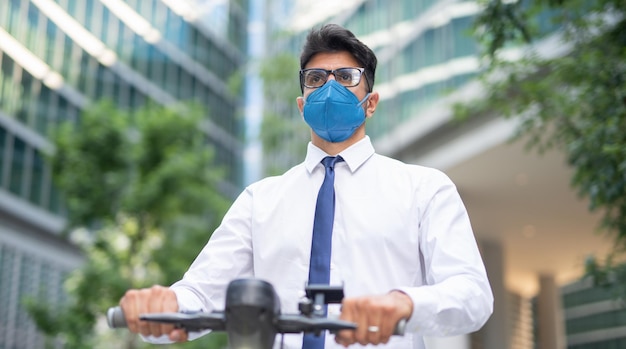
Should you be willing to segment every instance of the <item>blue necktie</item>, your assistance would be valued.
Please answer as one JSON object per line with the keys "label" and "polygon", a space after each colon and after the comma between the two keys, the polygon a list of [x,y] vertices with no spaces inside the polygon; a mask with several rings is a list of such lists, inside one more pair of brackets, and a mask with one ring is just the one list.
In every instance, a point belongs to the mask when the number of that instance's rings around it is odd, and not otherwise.
{"label": "blue necktie", "polygon": [[[339,156],[335,157],[326,157],[321,161],[325,167],[325,177],[318,194],[314,219],[310,264],[308,284],[324,284],[328,285],[330,281],[330,265],[332,234],[335,208],[334,181],[334,164],[344,160]],[[312,334],[305,334],[303,342],[303,349],[324,349],[325,331],[319,337]],[[326,307],[323,314],[326,315]]]}

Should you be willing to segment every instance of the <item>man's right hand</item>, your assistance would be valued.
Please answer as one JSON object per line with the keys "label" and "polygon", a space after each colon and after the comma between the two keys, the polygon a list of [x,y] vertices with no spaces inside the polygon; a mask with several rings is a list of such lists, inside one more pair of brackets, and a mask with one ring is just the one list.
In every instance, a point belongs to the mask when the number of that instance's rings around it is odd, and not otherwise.
{"label": "man's right hand", "polygon": [[128,290],[120,301],[120,305],[124,313],[128,329],[132,332],[141,334],[147,336],[161,337],[163,335],[168,335],[169,339],[176,342],[183,342],[188,339],[186,331],[182,329],[176,329],[172,325],[153,322],[139,321],[140,314],[174,312],[179,312],[179,307],[175,293],[167,287],[159,286],[154,286],[150,288]]}

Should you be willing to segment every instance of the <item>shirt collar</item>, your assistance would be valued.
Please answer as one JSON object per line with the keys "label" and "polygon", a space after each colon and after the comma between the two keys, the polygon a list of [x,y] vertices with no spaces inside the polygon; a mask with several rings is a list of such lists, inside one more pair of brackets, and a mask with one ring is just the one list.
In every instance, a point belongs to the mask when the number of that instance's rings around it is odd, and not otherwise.
{"label": "shirt collar", "polygon": [[[351,172],[354,172],[372,156],[375,152],[369,136],[365,136],[364,138],[349,147],[338,154],[342,157],[347,164]],[[307,154],[304,163],[310,174],[314,169],[320,163],[323,158],[330,155],[326,153],[321,149],[309,142],[307,150]]]}

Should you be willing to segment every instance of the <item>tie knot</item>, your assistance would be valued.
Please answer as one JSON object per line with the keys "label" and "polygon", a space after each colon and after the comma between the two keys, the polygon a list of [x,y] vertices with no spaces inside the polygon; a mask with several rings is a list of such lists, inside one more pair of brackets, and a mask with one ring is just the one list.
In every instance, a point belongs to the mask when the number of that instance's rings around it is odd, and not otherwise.
{"label": "tie knot", "polygon": [[333,169],[335,164],[335,163],[343,161],[343,158],[340,156],[333,157],[329,156],[327,156],[321,161],[325,168],[329,168]]}

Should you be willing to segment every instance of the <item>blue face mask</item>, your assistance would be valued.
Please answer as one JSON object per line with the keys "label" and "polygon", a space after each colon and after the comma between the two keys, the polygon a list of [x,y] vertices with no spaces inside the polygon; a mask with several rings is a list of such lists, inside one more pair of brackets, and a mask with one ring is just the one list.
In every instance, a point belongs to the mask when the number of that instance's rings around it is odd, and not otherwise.
{"label": "blue face mask", "polygon": [[365,112],[361,105],[369,98],[369,92],[361,101],[349,90],[334,80],[329,80],[307,97],[304,104],[303,113],[304,118],[307,123],[318,136],[327,141],[332,142],[340,142],[344,141],[354,134],[357,128],[361,126],[365,121]]}

